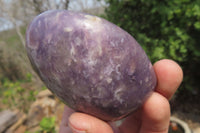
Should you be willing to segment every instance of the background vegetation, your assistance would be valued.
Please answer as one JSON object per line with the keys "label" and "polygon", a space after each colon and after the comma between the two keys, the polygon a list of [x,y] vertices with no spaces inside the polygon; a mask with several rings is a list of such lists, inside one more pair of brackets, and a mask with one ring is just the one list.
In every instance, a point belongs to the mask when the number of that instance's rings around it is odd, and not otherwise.
{"label": "background vegetation", "polygon": [[[148,55],[152,62],[165,58],[172,59],[179,63],[183,69],[184,73],[184,81],[179,92],[178,98],[181,98],[185,96],[187,97],[200,96],[200,71],[198,70],[200,63],[200,0],[162,0],[164,1],[156,0],[106,0],[108,6],[105,11],[106,13],[105,18],[121,27],[134,36],[136,40],[140,43]],[[200,100],[197,101],[200,103]]]}

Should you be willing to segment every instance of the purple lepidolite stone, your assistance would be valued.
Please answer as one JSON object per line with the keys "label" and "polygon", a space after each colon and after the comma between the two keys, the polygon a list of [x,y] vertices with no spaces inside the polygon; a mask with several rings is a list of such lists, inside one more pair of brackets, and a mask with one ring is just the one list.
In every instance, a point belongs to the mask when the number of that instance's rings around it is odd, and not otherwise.
{"label": "purple lepidolite stone", "polygon": [[38,16],[32,21],[27,30],[26,37],[26,46],[29,59],[34,69],[48,88],[70,107],[74,109],[97,117],[106,121],[117,120],[131,113],[141,106],[144,101],[156,86],[156,77],[151,63],[143,50],[133,37],[123,30],[115,25],[101,18],[91,15],[64,10],[51,10],[43,13]]}

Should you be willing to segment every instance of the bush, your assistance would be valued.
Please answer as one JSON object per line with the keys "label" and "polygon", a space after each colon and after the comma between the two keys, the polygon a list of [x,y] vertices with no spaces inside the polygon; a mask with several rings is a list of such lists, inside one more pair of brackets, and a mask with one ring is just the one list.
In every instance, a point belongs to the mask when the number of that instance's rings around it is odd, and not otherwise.
{"label": "bush", "polygon": [[172,59],[176,61],[182,66],[185,76],[184,81],[181,87],[181,91],[188,91],[191,93],[200,92],[200,84],[198,81],[200,77],[200,71],[197,70],[200,64],[200,44],[199,46],[200,38],[200,0],[176,0],[172,1],[166,0],[161,1],[159,0],[106,0],[108,5],[109,5],[106,9],[106,14],[105,18],[111,21],[124,29],[136,38],[136,39],[142,46],[148,55],[152,62],[154,62],[160,59],[167,58]]}

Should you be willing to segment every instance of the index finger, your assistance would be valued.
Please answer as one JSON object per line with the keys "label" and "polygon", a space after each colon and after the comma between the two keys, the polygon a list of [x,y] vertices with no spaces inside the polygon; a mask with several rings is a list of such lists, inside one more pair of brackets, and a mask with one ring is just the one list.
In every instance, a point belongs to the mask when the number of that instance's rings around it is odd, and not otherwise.
{"label": "index finger", "polygon": [[177,89],[180,85],[183,79],[183,72],[180,66],[175,62],[171,60],[167,59],[164,59],[159,61],[154,64],[154,69],[158,80],[157,86],[155,90],[156,91],[167,98],[168,99],[170,99],[176,91]]}

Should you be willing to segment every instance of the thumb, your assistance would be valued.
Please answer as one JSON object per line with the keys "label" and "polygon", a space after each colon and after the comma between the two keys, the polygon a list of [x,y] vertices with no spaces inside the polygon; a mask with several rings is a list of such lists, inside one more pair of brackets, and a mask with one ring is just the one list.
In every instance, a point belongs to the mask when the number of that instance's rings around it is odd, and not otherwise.
{"label": "thumb", "polygon": [[105,122],[95,117],[82,113],[73,113],[69,118],[69,126],[73,132],[74,133],[113,133],[112,128]]}

